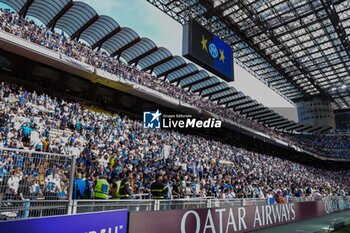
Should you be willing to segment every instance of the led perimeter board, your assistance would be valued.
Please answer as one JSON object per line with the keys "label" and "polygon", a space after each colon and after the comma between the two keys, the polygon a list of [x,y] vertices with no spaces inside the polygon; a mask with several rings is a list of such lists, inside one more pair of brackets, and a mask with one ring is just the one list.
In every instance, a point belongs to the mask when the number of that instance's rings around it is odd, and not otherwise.
{"label": "led perimeter board", "polygon": [[229,82],[234,80],[233,65],[233,57],[232,48],[212,33],[207,30],[197,22],[191,19],[184,27],[183,34],[183,56],[221,78]]}

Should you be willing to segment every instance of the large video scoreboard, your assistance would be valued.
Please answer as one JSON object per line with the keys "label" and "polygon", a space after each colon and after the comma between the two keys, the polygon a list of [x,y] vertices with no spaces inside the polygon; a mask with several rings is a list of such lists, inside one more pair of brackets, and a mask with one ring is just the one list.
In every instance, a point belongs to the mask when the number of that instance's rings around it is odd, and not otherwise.
{"label": "large video scoreboard", "polygon": [[221,78],[227,81],[234,81],[233,64],[233,57],[232,48],[212,33],[207,30],[202,26],[194,20],[190,20],[190,22],[184,26],[183,35],[183,56]]}

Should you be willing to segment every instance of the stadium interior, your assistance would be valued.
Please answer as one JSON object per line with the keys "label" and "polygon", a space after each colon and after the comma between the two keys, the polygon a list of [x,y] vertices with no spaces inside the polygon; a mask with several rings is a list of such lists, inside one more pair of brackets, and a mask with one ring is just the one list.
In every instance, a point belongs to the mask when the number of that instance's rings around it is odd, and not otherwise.
{"label": "stadium interior", "polygon": [[[240,51],[235,61],[298,108],[299,122],[289,120],[205,71],[200,69],[147,38],[140,38],[133,29],[123,27],[109,16],[100,15],[88,4],[77,1],[18,0],[14,1],[0,0],[9,7],[0,11],[0,220],[40,217],[119,209],[127,209],[131,212],[242,206],[247,205],[284,204],[333,200],[349,201],[350,191],[350,53],[348,40],[350,20],[349,15],[350,7],[346,1],[319,1],[298,4],[285,1],[293,14],[287,19],[281,15],[261,8],[260,1],[238,1],[174,1],[146,0],[182,24],[193,18],[232,46],[234,51]],[[204,120],[214,118],[222,121],[222,128],[205,128],[146,129],[143,123],[144,112],[155,110],[168,114],[189,114],[193,117]],[[326,38],[317,40],[313,34],[317,29],[319,38],[323,33]],[[295,32],[303,29],[310,40]],[[294,40],[302,44],[297,48],[288,43]],[[281,3],[267,7],[276,10]],[[37,19],[47,27],[36,25]],[[343,21],[344,28],[335,24]],[[339,211],[346,207],[338,204]],[[211,200],[218,200],[214,207]]]}

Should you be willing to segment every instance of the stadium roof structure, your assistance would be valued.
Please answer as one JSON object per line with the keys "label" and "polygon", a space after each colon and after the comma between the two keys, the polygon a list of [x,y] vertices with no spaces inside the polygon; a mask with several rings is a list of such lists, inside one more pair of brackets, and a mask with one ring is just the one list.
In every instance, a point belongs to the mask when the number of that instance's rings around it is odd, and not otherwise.
{"label": "stadium roof structure", "polygon": [[[173,55],[165,48],[159,47],[151,40],[147,38],[140,38],[138,34],[130,28],[122,27],[111,17],[103,15],[98,15],[92,7],[85,3],[77,1],[67,0],[0,0],[0,2],[4,3],[15,10],[20,16],[24,18],[28,16],[38,19],[49,28],[52,30],[59,29],[70,37],[70,39],[81,40],[89,45],[94,49],[98,50],[102,49],[117,59],[123,58],[130,65],[139,66],[143,71],[147,71],[154,74],[159,78],[168,79],[170,82],[199,95],[227,108],[231,108],[235,111],[245,115],[249,118],[256,120],[270,127],[282,126],[278,123],[282,123],[297,124],[284,118],[278,114],[230,86],[225,82],[220,81],[217,77],[209,75],[206,71],[198,69],[194,64],[186,62],[182,57]],[[172,5],[172,1],[165,1],[170,5]],[[190,4],[198,2],[193,0]]]}
{"label": "stadium roof structure", "polygon": [[186,24],[191,17],[232,46],[235,60],[269,87],[291,102],[296,102],[309,99],[317,96],[331,101],[336,109],[350,108],[350,0],[345,0],[198,0],[146,0],[182,24]]}

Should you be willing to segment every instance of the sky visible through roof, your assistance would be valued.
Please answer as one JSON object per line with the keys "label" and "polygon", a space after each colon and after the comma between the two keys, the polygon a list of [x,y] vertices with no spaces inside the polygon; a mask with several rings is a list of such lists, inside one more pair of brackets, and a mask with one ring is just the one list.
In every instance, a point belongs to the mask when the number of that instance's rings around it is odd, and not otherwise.
{"label": "sky visible through roof", "polygon": [[[147,37],[155,42],[158,47],[165,47],[174,55],[182,55],[182,25],[178,23],[164,13],[153,6],[145,0],[80,0],[90,5],[101,15],[107,15],[113,18],[123,27],[130,27],[141,37]],[[229,83],[229,85],[235,87],[235,88],[266,106],[271,108],[291,120],[297,120],[296,108],[286,100],[270,89],[242,68],[235,64],[234,66],[235,78],[234,82]],[[0,3],[0,7],[3,8],[4,4]]]}

